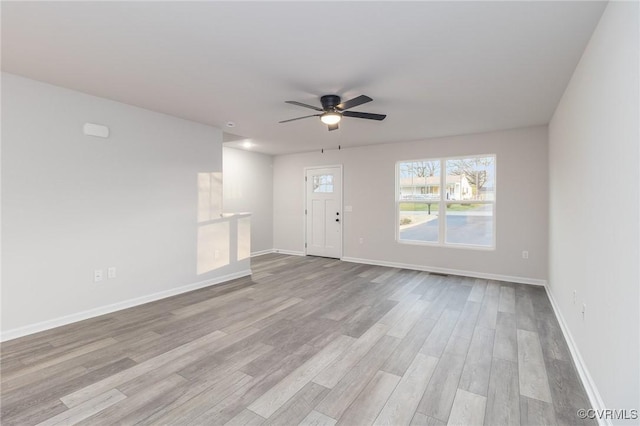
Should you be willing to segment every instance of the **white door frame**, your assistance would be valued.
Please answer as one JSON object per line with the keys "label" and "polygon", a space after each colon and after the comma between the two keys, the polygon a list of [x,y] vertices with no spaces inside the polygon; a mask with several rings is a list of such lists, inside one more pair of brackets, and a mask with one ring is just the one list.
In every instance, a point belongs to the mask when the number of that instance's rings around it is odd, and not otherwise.
{"label": "white door frame", "polygon": [[340,204],[341,208],[340,215],[341,218],[340,223],[340,232],[341,236],[340,247],[340,260],[344,255],[344,181],[343,164],[335,164],[333,165],[324,165],[303,167],[303,179],[304,203],[302,211],[304,216],[303,226],[304,246],[304,255],[307,256],[307,221],[308,215],[304,212],[307,208],[307,187],[306,182],[307,172],[314,169],[333,168],[340,168],[341,197]]}

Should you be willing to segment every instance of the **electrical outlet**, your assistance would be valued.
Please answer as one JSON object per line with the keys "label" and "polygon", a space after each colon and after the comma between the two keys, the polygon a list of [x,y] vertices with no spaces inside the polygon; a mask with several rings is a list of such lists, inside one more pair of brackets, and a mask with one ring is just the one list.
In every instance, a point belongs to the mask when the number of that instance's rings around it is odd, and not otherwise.
{"label": "electrical outlet", "polygon": [[359,244],[363,244],[364,242],[364,238],[360,237],[359,240]]}
{"label": "electrical outlet", "polygon": [[575,305],[577,302],[577,292],[575,289],[573,292],[573,304]]}
{"label": "electrical outlet", "polygon": [[528,259],[529,257],[529,252],[525,250],[526,251],[522,251],[522,258],[524,259]]}
{"label": "electrical outlet", "polygon": [[94,281],[95,283],[103,281],[103,270],[101,269],[97,269],[95,270],[94,271]]}
{"label": "electrical outlet", "polygon": [[582,310],[582,315],[584,321],[586,314],[587,305],[583,303]]}
{"label": "electrical outlet", "polygon": [[217,248],[214,252],[214,257],[215,259],[219,259],[220,255],[220,250],[217,250]]}
{"label": "electrical outlet", "polygon": [[107,273],[108,279],[112,279],[116,278],[116,267],[109,267]]}

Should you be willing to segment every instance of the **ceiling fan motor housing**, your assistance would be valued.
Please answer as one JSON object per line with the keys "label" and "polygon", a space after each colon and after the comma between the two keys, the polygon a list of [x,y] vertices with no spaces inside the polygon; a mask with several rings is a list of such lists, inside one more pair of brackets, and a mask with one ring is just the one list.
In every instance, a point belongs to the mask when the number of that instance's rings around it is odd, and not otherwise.
{"label": "ceiling fan motor housing", "polygon": [[325,111],[328,110],[333,110],[340,104],[341,100],[339,96],[335,95],[325,95],[321,97],[321,103]]}

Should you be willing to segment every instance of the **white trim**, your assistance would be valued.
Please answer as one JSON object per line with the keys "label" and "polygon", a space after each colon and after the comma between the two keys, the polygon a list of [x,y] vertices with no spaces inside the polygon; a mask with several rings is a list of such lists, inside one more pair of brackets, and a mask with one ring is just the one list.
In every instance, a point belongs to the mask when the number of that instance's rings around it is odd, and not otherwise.
{"label": "white trim", "polygon": [[[590,374],[584,361],[573,338],[569,328],[558,306],[548,285],[544,285],[548,297],[551,303],[552,307],[570,351],[573,360],[577,371],[579,375],[593,409],[600,411],[607,409],[594,381]],[[600,426],[612,426],[611,420],[604,416],[601,418],[597,418]]]}
{"label": "white trim", "polygon": [[56,318],[17,328],[5,331],[0,334],[0,341],[6,341],[69,324],[140,305],[187,292],[251,275],[251,269],[247,269],[242,271],[179,287],[119,302]]}
{"label": "white trim", "polygon": [[421,246],[442,247],[456,249],[467,249],[483,251],[496,251],[495,245],[494,247],[457,243],[442,243],[426,241],[408,240],[397,240],[396,243],[399,244],[403,244]]}
{"label": "white trim", "polygon": [[265,249],[267,250],[262,250],[254,252],[251,253],[250,257],[256,257],[261,256],[267,254],[273,253],[276,251],[273,249]]}
{"label": "white trim", "polygon": [[358,258],[344,257],[341,260],[349,262],[374,265],[431,272],[450,275],[456,275],[484,279],[534,285],[542,286],[546,286],[546,280],[525,277],[509,276],[504,275],[478,272],[462,270],[420,265],[400,263]]}
{"label": "white trim", "polygon": [[279,249],[274,249],[273,252],[276,253],[288,255],[299,256],[305,256],[305,253],[302,251],[295,251]]}

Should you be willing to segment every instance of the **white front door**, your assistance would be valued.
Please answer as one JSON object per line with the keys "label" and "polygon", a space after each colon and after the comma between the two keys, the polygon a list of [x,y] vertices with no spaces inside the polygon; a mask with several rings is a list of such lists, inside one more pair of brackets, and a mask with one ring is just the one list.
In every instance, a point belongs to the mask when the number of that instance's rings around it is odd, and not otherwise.
{"label": "white front door", "polygon": [[342,167],[334,167],[312,168],[306,169],[305,177],[306,183],[306,254],[311,255],[336,258],[341,258],[342,254]]}

